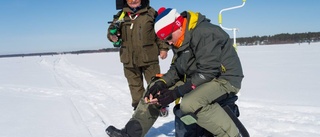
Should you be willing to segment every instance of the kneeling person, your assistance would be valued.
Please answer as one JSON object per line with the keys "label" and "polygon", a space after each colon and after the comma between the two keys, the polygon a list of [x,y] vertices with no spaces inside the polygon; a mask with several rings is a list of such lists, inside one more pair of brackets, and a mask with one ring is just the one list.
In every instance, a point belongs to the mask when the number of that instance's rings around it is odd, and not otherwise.
{"label": "kneeling person", "polygon": [[[228,136],[233,137],[239,136],[239,131],[235,124],[221,106],[217,103],[210,103],[225,94],[237,94],[241,87],[241,82],[243,78],[243,74],[240,60],[227,33],[217,25],[211,24],[209,20],[202,14],[189,11],[185,11],[180,14],[175,9],[167,8],[160,8],[158,11],[159,14],[156,19],[155,28],[157,36],[171,45],[174,52],[174,54],[170,68],[161,78],[151,83],[150,87],[145,94],[144,99],[141,100],[136,111],[123,129],[119,130],[112,126],[109,126],[106,131],[112,137],[120,136],[143,137],[150,129],[158,117],[161,106],[166,106],[178,98],[182,97],[180,105],[180,109],[183,114],[196,113],[197,120],[196,123],[201,127],[218,137]],[[182,85],[176,83],[183,81]]]}

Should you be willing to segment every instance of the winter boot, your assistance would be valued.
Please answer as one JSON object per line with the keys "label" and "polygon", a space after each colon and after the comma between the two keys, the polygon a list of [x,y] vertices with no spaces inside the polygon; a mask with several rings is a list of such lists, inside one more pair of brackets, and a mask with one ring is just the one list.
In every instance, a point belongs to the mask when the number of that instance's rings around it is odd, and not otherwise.
{"label": "winter boot", "polygon": [[143,130],[141,125],[140,125],[139,121],[132,119],[128,121],[128,122],[123,129],[120,130],[114,127],[115,126],[110,126],[106,129],[106,133],[111,137],[141,137],[142,135],[142,130]]}
{"label": "winter boot", "polygon": [[110,137],[129,137],[129,136],[124,130],[120,130],[116,128],[113,126],[109,126],[105,131],[109,136]]}

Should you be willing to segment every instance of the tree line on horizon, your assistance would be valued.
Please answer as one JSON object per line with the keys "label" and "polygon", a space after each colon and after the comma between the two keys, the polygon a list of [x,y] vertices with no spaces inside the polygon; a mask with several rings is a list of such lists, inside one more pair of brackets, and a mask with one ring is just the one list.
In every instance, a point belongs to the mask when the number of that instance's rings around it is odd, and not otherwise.
{"label": "tree line on horizon", "polygon": [[[237,38],[237,45],[240,46],[245,46],[264,45],[281,44],[300,43],[304,43],[319,42],[320,40],[320,32],[307,32],[305,33],[297,33],[291,34],[287,33],[283,33],[270,36],[261,36],[243,37]],[[55,55],[68,54],[80,54],[89,53],[110,52],[119,52],[119,47],[116,47],[112,48],[106,48],[94,50],[81,50],[77,51],[61,52],[55,52],[35,53],[18,54],[0,55],[0,58],[15,57],[39,56],[47,56],[51,55],[51,56]]]}
{"label": "tree line on horizon", "polygon": [[103,48],[105,49],[91,50],[82,50],[76,51],[60,52],[49,52],[37,53],[33,53],[17,54],[12,54],[4,55],[0,55],[0,58],[16,57],[20,57],[37,56],[51,56],[56,55],[71,54],[75,54],[79,55],[78,54],[90,53],[94,53],[111,52],[116,52],[120,50],[117,48]]}
{"label": "tree line on horizon", "polygon": [[307,43],[316,42],[320,41],[320,32],[307,32],[305,33],[297,33],[291,34],[287,33],[283,33],[270,36],[259,36],[245,37],[237,38],[237,45],[241,46],[260,45],[264,45],[281,44],[300,43]]}

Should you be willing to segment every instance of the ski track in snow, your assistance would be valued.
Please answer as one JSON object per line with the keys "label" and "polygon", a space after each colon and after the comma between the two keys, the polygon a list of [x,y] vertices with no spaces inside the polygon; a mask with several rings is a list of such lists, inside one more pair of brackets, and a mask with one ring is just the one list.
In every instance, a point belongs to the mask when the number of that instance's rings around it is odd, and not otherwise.
{"label": "ski track in snow", "polygon": [[[75,108],[81,117],[81,119],[87,127],[90,132],[93,136],[105,136],[104,130],[108,123],[117,123],[111,117],[117,117],[123,115],[131,114],[130,109],[125,109],[121,112],[116,111],[119,109],[113,110],[112,108],[127,106],[126,104],[130,104],[129,100],[120,98],[117,96],[129,96],[128,92],[123,91],[117,83],[120,82],[114,82],[106,80],[108,79],[99,78],[99,73],[96,71],[97,75],[93,75],[87,70],[74,65],[68,61],[65,57],[61,57],[51,62],[46,61],[44,64],[48,69],[52,69],[56,81],[61,88],[70,88],[70,92],[64,93],[66,96],[70,97],[72,104]],[[113,104],[105,104],[104,101],[107,100],[114,100],[109,102],[116,102]],[[93,133],[101,133],[97,135]]]}

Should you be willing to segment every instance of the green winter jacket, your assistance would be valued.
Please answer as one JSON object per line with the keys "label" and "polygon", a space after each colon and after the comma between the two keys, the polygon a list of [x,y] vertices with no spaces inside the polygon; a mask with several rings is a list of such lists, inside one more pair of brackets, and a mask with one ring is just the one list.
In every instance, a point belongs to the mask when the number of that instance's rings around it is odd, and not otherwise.
{"label": "green winter jacket", "polygon": [[[153,64],[158,64],[159,62],[158,57],[160,50],[164,50],[169,51],[169,45],[157,38],[155,33],[154,26],[155,20],[157,13],[153,8],[149,6],[149,2],[146,3],[141,3],[143,4],[139,10],[134,13],[129,7],[125,7],[116,15],[118,18],[123,11],[125,13],[124,20],[125,22],[121,23],[120,29],[122,42],[120,49],[120,59],[124,66],[125,67],[138,67],[145,66]],[[109,38],[109,31],[108,32],[108,39],[111,41]],[[132,29],[130,28],[132,23],[133,23]],[[132,19],[130,19],[129,14],[131,15]],[[137,15],[136,19],[133,18]],[[117,21],[117,18],[113,19]]]}
{"label": "green winter jacket", "polygon": [[[166,74],[162,77],[166,82],[169,87],[175,84],[177,81],[182,80],[187,81],[191,80],[192,83],[197,86],[210,81],[216,78],[220,78],[224,79],[228,81],[235,87],[239,89],[241,88],[241,82],[244,76],[243,75],[241,64],[238,56],[236,51],[233,46],[228,34],[223,30],[219,26],[211,24],[209,20],[199,13],[187,12],[186,11],[180,14],[188,20],[183,43],[180,48],[173,48],[174,56],[170,68]],[[196,16],[191,18],[190,17],[196,15]]]}

